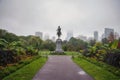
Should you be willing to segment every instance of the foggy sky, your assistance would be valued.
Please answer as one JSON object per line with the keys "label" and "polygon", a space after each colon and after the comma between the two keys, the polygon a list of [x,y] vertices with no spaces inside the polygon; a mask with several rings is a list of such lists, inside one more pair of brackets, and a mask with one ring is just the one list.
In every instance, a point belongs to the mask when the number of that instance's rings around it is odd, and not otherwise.
{"label": "foggy sky", "polygon": [[66,34],[67,31],[72,30],[74,34],[74,36],[80,35],[91,36],[93,35],[93,31],[98,31],[100,36],[104,31],[104,29],[105,27],[110,28],[114,28],[115,31],[120,33],[120,0],[0,0],[0,28],[5,29],[18,35],[34,35],[36,31],[44,32],[42,33],[45,34],[49,34],[52,36],[56,36],[56,30],[59,25],[61,26],[63,34],[62,33],[62,38],[65,38]]}

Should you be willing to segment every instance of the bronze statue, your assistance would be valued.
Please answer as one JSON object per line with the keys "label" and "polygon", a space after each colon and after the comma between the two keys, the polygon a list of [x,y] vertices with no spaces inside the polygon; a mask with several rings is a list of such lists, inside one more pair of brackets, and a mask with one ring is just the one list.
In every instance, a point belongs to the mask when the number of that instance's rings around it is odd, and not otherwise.
{"label": "bronze statue", "polygon": [[61,34],[61,29],[59,25],[57,29],[57,33],[58,39],[56,41],[56,46],[55,53],[59,54],[63,54],[64,52],[62,49],[62,39],[61,41],[60,37],[62,33]]}
{"label": "bronze statue", "polygon": [[57,31],[58,38],[60,38],[60,37],[62,33],[61,34],[61,29],[59,25]]}

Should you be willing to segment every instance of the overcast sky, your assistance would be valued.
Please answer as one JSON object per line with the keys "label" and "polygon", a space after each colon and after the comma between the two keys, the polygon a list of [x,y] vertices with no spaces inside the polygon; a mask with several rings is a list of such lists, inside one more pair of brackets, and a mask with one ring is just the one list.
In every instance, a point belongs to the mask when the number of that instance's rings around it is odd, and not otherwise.
{"label": "overcast sky", "polygon": [[61,26],[62,30],[62,38],[65,38],[66,34],[67,31],[72,30],[75,36],[79,35],[92,36],[94,31],[98,30],[100,37],[104,30],[105,27],[110,28],[114,28],[115,31],[120,33],[120,0],[0,0],[0,28],[5,29],[18,35],[34,35],[36,31],[44,32],[42,33],[45,34],[49,34],[52,36],[56,36],[56,30],[59,25]]}

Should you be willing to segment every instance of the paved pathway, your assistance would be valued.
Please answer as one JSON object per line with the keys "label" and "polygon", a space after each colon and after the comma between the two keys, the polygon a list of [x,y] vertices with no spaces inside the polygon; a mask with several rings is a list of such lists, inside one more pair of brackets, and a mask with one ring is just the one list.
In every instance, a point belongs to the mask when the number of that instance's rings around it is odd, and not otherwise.
{"label": "paved pathway", "polygon": [[42,69],[38,71],[38,72],[33,79],[34,80],[93,80],[92,77],[91,77],[87,74],[80,68],[72,61],[70,56],[49,56],[49,60],[47,62],[43,67]]}

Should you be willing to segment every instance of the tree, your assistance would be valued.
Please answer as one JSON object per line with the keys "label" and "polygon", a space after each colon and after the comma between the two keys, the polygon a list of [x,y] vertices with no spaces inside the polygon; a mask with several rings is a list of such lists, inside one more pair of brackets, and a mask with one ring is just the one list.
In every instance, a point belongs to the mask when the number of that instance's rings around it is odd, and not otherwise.
{"label": "tree", "polygon": [[20,40],[19,39],[19,37],[12,33],[10,33],[5,30],[0,29],[0,38],[4,39],[9,42],[16,41]]}
{"label": "tree", "polygon": [[42,49],[51,50],[49,51],[54,51],[55,49],[55,43],[51,40],[47,40],[43,42],[41,46]]}
{"label": "tree", "polygon": [[103,38],[102,41],[103,44],[108,44],[109,42],[107,38]]}
{"label": "tree", "polygon": [[96,40],[90,40],[89,44],[90,46],[94,46],[94,45],[96,42]]}
{"label": "tree", "polygon": [[4,39],[0,39],[0,50],[2,50],[7,46],[8,42]]}
{"label": "tree", "polygon": [[68,48],[70,49],[71,47],[71,50],[76,51],[80,51],[78,50],[83,49],[87,48],[87,44],[88,46],[87,42],[82,41],[84,40],[77,39],[73,37],[69,40],[69,41],[67,45],[69,45]]}
{"label": "tree", "polygon": [[31,45],[35,48],[39,50],[40,50],[40,47],[43,41],[38,37],[34,36],[30,36],[29,40],[28,41],[29,45]]}

